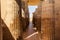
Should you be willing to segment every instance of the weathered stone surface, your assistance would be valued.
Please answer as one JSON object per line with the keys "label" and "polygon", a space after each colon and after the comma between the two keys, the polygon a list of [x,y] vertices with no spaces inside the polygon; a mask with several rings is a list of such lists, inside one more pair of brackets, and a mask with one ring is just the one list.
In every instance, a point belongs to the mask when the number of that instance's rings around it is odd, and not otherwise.
{"label": "weathered stone surface", "polygon": [[56,27],[53,27],[53,21],[54,23],[53,16],[54,16],[53,11],[53,6],[52,1],[50,4],[49,0],[44,1],[46,0],[42,1],[40,5],[37,10],[39,10],[35,12],[34,17],[35,26],[36,26],[39,33],[40,37],[41,40],[54,40],[54,28]]}
{"label": "weathered stone surface", "polygon": [[[2,29],[1,22],[0,23],[0,40],[3,40],[2,34],[3,36],[2,31],[3,33]],[[0,20],[1,21],[1,19]]]}
{"label": "weathered stone surface", "polygon": [[0,40],[2,40],[2,27],[0,25]]}
{"label": "weathered stone surface", "polygon": [[0,40],[3,40],[2,35],[3,35],[2,32],[1,20],[1,0],[0,1]]}
{"label": "weathered stone surface", "polygon": [[55,0],[55,19],[56,17],[55,24],[55,40],[60,40],[60,0]]}
{"label": "weathered stone surface", "polygon": [[27,2],[29,1],[25,0],[27,1],[22,0],[22,18],[24,26],[24,30],[28,27],[29,23],[29,14],[28,7],[28,3]]}
{"label": "weathered stone surface", "polygon": [[[18,36],[22,37],[22,22],[21,13],[20,15],[21,11],[20,8],[21,10],[20,5],[20,1],[18,0],[1,0],[1,17],[4,22],[7,26],[11,34],[15,40],[16,40],[20,37]],[[4,33],[4,35],[5,35],[5,34]],[[8,35],[8,37],[9,37],[9,36]]]}

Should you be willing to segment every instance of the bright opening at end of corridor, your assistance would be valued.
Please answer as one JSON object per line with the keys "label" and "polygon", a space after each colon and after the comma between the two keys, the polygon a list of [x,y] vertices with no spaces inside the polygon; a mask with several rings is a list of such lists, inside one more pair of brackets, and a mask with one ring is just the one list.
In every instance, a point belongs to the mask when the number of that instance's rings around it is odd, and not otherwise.
{"label": "bright opening at end of corridor", "polygon": [[29,5],[28,7],[29,11],[29,17],[31,22],[33,17],[33,12],[35,12],[35,11],[37,7],[37,6],[38,5],[34,6]]}

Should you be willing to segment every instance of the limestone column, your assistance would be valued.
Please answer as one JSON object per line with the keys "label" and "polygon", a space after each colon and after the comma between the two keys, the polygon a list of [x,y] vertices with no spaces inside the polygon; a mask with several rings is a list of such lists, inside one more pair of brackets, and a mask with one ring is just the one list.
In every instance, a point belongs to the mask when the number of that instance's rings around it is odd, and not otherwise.
{"label": "limestone column", "polygon": [[2,35],[3,30],[2,32],[1,21],[0,23],[0,40],[4,39],[3,38],[2,36],[3,34]]}
{"label": "limestone column", "polygon": [[22,24],[21,11],[21,0],[1,0],[1,5],[2,3],[1,8],[2,8],[1,11],[1,16],[3,20],[7,26],[11,33],[11,34],[14,38],[16,40],[20,38],[20,40],[22,40]]}
{"label": "limestone column", "polygon": [[53,0],[44,0],[42,4],[42,8],[41,21],[41,39],[44,40],[54,40],[55,38],[54,39],[55,36],[54,31],[55,33],[54,27],[55,29],[55,26],[54,23],[55,25],[54,21],[55,23],[54,18],[54,14],[53,10],[54,12],[53,6],[53,2],[52,4]]}
{"label": "limestone column", "polygon": [[25,12],[26,22],[26,26],[29,26],[29,15],[28,4],[28,0],[25,2]]}
{"label": "limestone column", "polygon": [[55,0],[55,16],[56,20],[55,29],[55,40],[60,40],[60,34],[59,36],[60,32],[60,1],[59,0]]}
{"label": "limestone column", "polygon": [[3,34],[1,23],[1,0],[0,1],[0,40],[3,40],[2,34],[3,36],[2,32]]}
{"label": "limestone column", "polygon": [[22,0],[22,11],[23,9],[22,15],[24,22],[24,29],[26,29],[28,27],[29,23],[29,16],[28,5],[28,0]]}
{"label": "limestone column", "polygon": [[36,27],[38,32],[39,38],[39,40],[41,40],[41,18],[42,6],[42,2],[44,1],[40,1],[39,5],[38,3],[38,8],[36,8],[36,10],[33,14],[33,21],[34,27]]}
{"label": "limestone column", "polygon": [[25,13],[25,17],[29,17],[28,5],[28,0],[23,0],[22,3],[22,9],[23,9]]}
{"label": "limestone column", "polygon": [[0,40],[2,40],[2,27],[0,25]]}

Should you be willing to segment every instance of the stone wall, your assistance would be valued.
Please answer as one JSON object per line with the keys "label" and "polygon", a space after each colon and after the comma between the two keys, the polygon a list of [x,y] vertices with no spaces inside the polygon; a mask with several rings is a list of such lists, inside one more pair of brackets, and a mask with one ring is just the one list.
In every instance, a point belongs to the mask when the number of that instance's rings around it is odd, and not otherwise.
{"label": "stone wall", "polygon": [[28,4],[28,0],[24,1],[25,0],[22,0],[22,15],[24,27],[23,29],[25,30],[28,26],[29,24],[29,15]]}

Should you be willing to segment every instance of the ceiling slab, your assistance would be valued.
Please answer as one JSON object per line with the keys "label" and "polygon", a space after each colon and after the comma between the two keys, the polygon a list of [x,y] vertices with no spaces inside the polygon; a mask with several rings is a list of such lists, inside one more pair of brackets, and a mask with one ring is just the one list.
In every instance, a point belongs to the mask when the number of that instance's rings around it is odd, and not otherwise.
{"label": "ceiling slab", "polygon": [[29,0],[28,3],[28,5],[38,5],[40,1],[41,0]]}

